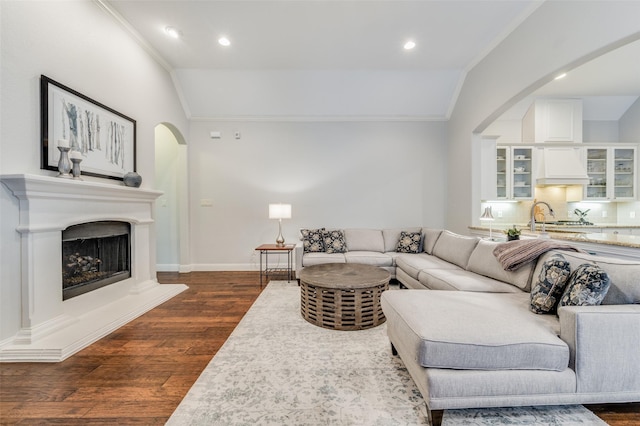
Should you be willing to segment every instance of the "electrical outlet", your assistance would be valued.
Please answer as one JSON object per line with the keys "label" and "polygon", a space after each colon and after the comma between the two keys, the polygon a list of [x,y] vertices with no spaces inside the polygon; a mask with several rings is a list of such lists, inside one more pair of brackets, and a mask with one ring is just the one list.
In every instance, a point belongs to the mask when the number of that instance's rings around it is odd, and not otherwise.
{"label": "electrical outlet", "polygon": [[502,210],[498,210],[497,213],[498,218],[502,218],[503,217],[503,213]]}
{"label": "electrical outlet", "polygon": [[636,217],[635,211],[630,211],[629,216],[632,220],[633,219]]}
{"label": "electrical outlet", "polygon": [[606,218],[608,215],[607,211],[605,210],[604,210],[600,213],[602,213],[602,218]]}
{"label": "electrical outlet", "polygon": [[235,131],[235,139],[241,139],[241,135],[240,131]]}

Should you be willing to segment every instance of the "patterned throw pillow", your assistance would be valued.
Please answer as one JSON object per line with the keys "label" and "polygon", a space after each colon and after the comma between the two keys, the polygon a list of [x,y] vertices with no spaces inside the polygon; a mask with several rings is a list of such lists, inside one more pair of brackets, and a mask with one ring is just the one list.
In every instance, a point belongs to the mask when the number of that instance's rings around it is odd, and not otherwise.
{"label": "patterned throw pillow", "polygon": [[555,254],[544,262],[539,276],[530,293],[530,310],[537,314],[543,314],[555,312],[560,299],[566,286],[571,273],[570,268],[570,264],[561,254]]}
{"label": "patterned throw pillow", "polygon": [[324,238],[324,245],[326,253],[345,253],[347,250],[346,242],[343,230],[325,230],[323,234]]}
{"label": "patterned throw pillow", "polygon": [[419,253],[420,249],[420,245],[422,236],[421,232],[408,232],[402,231],[396,248],[396,252],[407,253]]}
{"label": "patterned throw pillow", "polygon": [[301,232],[303,239],[303,249],[305,253],[320,252],[324,252],[325,248],[324,247],[323,237],[324,227],[319,229],[302,229]]}
{"label": "patterned throw pillow", "polygon": [[568,284],[560,301],[559,306],[591,306],[600,305],[607,293],[610,287],[610,280],[606,272],[596,265],[588,264],[582,264],[571,274]]}

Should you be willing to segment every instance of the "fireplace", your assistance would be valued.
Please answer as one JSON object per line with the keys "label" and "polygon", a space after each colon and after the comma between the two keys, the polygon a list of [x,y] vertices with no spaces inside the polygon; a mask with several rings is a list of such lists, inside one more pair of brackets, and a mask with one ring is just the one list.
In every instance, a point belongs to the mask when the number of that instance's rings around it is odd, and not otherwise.
{"label": "fireplace", "polygon": [[61,361],[186,289],[184,284],[159,284],[155,278],[154,200],[163,193],[150,189],[129,187],[111,182],[64,179],[51,176],[19,174],[0,176],[1,181],[19,201],[19,215],[15,230],[20,234],[21,259],[21,273],[19,282],[3,282],[10,293],[19,295],[17,314],[19,326],[15,334],[0,341],[0,362],[54,362]]}
{"label": "fireplace", "polygon": [[130,258],[130,224],[126,222],[112,221],[98,221],[71,226],[62,231],[62,280],[63,300],[65,300],[131,277]]}

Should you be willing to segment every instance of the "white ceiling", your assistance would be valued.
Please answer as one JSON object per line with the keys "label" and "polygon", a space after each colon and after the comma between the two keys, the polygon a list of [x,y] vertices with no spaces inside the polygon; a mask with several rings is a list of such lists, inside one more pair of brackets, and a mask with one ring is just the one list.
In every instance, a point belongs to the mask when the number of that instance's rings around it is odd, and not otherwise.
{"label": "white ceiling", "polygon": [[[537,0],[309,0],[162,0],[97,0],[133,30],[173,74],[190,117],[292,116],[384,116],[447,119],[466,72],[541,3]],[[539,93],[545,96],[618,95],[629,91],[600,84],[600,90],[582,91],[581,87],[592,86],[603,77],[620,83],[621,78],[611,79],[606,71],[595,79],[591,71],[578,80],[567,78],[562,82],[576,81],[570,90],[550,87]],[[168,26],[176,27],[183,35],[178,39],[168,38],[164,30]],[[401,47],[407,39],[416,40],[417,48],[407,52]],[[629,71],[638,82],[640,61],[636,59]],[[225,49],[216,40],[224,34],[233,43]]]}
{"label": "white ceiling", "polygon": [[503,115],[501,119],[521,119],[529,106],[535,98],[583,98],[583,119],[588,120],[618,120],[637,99],[640,95],[640,41],[635,41],[603,55],[575,69],[568,72],[566,77],[549,83],[516,105]]}

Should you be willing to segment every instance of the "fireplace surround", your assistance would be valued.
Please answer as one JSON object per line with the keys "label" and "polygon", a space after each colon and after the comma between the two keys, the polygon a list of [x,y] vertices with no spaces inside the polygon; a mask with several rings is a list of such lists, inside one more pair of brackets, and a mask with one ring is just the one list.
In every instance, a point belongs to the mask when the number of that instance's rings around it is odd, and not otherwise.
{"label": "fireplace surround", "polygon": [[[0,362],[50,362],[61,361],[123,325],[188,288],[182,284],[159,284],[155,278],[155,249],[153,210],[155,200],[163,192],[96,181],[80,181],[41,175],[17,174],[1,176],[1,180],[19,201],[19,223],[16,230],[20,235],[21,255],[21,328],[13,337],[0,342]],[[63,298],[63,268],[61,260],[63,255],[63,230],[90,222],[103,222],[118,223],[130,228],[130,276],[113,283],[67,299]]]}

